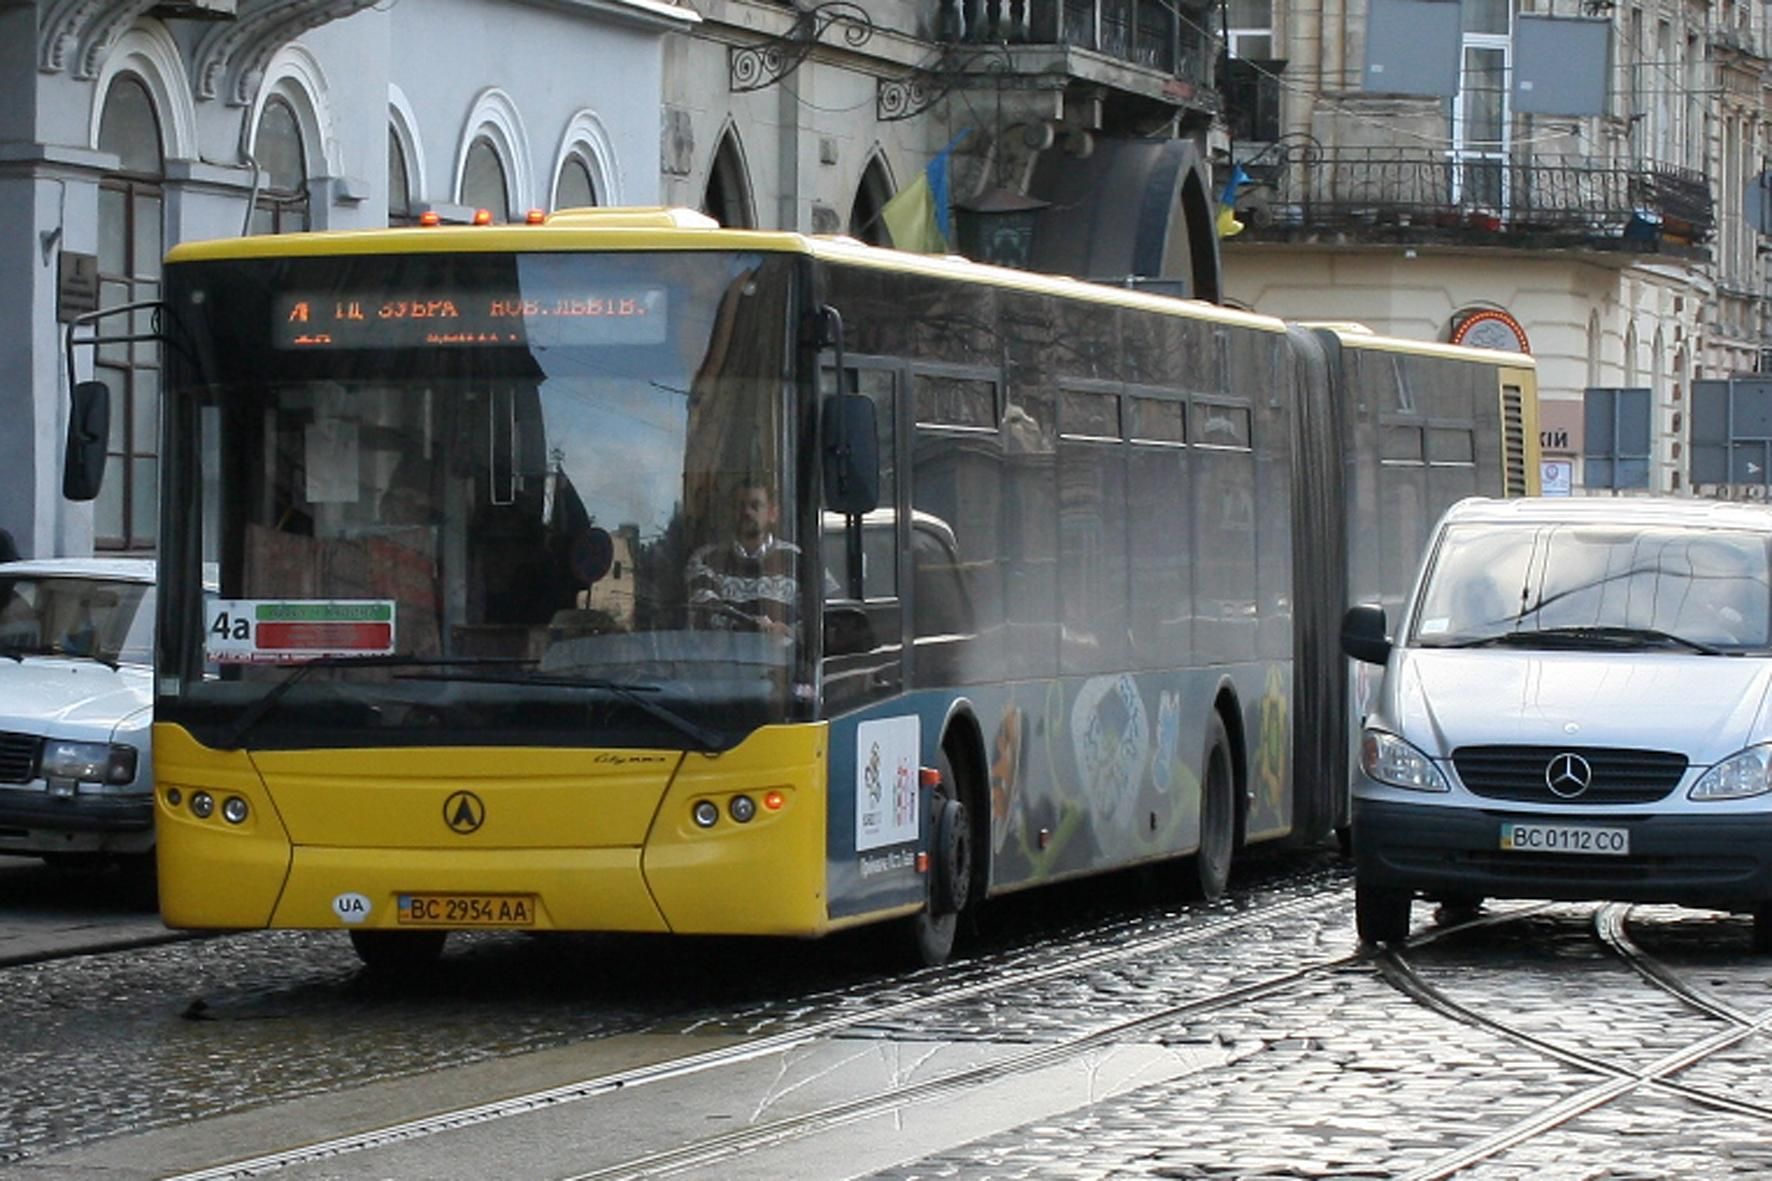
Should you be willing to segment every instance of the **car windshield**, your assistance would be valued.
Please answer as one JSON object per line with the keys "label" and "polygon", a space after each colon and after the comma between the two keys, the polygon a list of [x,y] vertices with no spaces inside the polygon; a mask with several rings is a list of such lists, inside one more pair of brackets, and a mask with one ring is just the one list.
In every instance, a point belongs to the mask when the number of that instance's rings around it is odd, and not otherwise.
{"label": "car windshield", "polygon": [[107,663],[151,663],[153,656],[153,589],[152,584],[90,576],[53,576],[21,573],[0,575],[0,655],[16,657],[39,656],[66,656],[90,658]]}
{"label": "car windshield", "polygon": [[[194,265],[168,279],[179,305],[228,308],[227,319],[191,318],[205,366],[193,381],[173,362],[183,469],[196,471],[202,522],[169,541],[219,563],[220,595],[202,619],[173,619],[162,665],[163,712],[228,740],[275,746],[327,741],[534,742],[703,748],[785,716],[811,699],[810,655],[802,633],[791,405],[791,261],[755,255],[557,254],[261,261]],[[218,678],[190,675],[202,661],[220,665]]]}
{"label": "car windshield", "polygon": [[1563,647],[1645,645],[1681,650],[1749,651],[1766,649],[1772,636],[1772,579],[1765,536],[1723,528],[1552,524],[1528,526],[1506,524],[1449,526],[1438,543],[1415,616],[1412,641],[1428,648],[1504,644]]}

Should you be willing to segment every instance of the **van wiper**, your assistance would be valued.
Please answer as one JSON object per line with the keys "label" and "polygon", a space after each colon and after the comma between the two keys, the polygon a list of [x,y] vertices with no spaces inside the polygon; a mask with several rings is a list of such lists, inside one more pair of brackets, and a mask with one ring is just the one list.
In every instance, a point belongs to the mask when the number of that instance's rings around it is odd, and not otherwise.
{"label": "van wiper", "polygon": [[659,692],[659,686],[644,683],[615,681],[602,678],[586,678],[551,676],[517,676],[477,675],[458,677],[438,677],[431,674],[421,674],[400,679],[435,679],[556,688],[580,688],[608,692],[662,722],[691,741],[704,753],[724,751],[734,744],[730,736],[708,728],[649,698],[645,694]]}
{"label": "van wiper", "polygon": [[1657,629],[1598,625],[1580,625],[1514,631],[1441,645],[1451,648],[1504,647],[1516,646],[1533,647],[1623,649],[1649,645],[1678,646],[1705,655],[1726,655],[1723,650],[1702,642]]}
{"label": "van wiper", "polygon": [[269,714],[283,697],[311,671],[317,668],[348,667],[439,667],[533,664],[531,660],[503,658],[435,658],[389,654],[376,656],[338,656],[318,657],[301,662],[291,673],[250,704],[236,720],[224,747],[238,749],[247,733]]}

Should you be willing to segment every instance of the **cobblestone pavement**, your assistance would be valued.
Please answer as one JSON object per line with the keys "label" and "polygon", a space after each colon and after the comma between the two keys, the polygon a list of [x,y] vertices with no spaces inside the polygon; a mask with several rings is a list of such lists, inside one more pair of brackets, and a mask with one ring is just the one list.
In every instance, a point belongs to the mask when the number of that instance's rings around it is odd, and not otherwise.
{"label": "cobblestone pavement", "polygon": [[[1304,965],[1336,963],[1286,991],[1222,1011],[1142,1025],[1128,1039],[1216,1047],[1205,1068],[877,1174],[898,1181],[920,1178],[1398,1178],[1433,1175],[1436,1162],[1604,1084],[1612,1077],[1428,1009],[1400,993],[1355,946],[1346,868],[1317,861],[1241,876],[1232,897],[1211,906],[1175,906],[1117,881],[1010,902],[975,955],[940,971],[884,973],[865,937],[792,946],[793,955],[760,956],[758,943],[480,937],[460,940],[430,978],[394,986],[360,972],[346,942],[332,934],[259,933],[0,969],[0,1044],[7,1046],[8,1087],[0,1090],[0,1175],[30,1176],[31,1159],[60,1147],[389,1079],[637,1030],[764,1034],[951,991],[954,1004],[866,1023],[847,1036],[924,1042],[1058,1043]],[[1452,933],[1401,953],[1422,981],[1505,1026],[1635,1071],[1726,1026],[1646,982],[1593,936],[1593,905],[1557,905],[1525,918]],[[1663,1090],[1640,1088],[1504,1146],[1456,1174],[1468,1178],[1717,1178],[1772,1175],[1772,1121],[1710,1108]],[[1660,907],[1633,910],[1629,936],[1695,987],[1756,1018],[1772,1006],[1772,960],[1750,956],[1747,919]],[[1767,1034],[1755,1034],[1677,1075],[1686,1086],[1772,1108]]]}
{"label": "cobblestone pavement", "polygon": [[[900,1181],[940,1178],[1062,1179],[1183,1178],[1395,1178],[1426,1174],[1434,1162],[1592,1088],[1608,1076],[1571,1066],[1485,1030],[1438,1016],[1408,1001],[1363,964],[1212,1021],[1210,1035],[1240,1048],[1230,1064],[1087,1108],[1066,1119],[1025,1127],[878,1176]],[[1592,906],[1560,906],[1535,919],[1494,931],[1475,932],[1407,953],[1416,969],[1460,1003],[1532,1034],[1633,1070],[1723,1027],[1655,989],[1602,949],[1587,932]],[[1459,1170],[1458,1176],[1486,1181],[1772,1177],[1772,1122],[1709,1110],[1665,1093],[1642,1089]],[[1639,908],[1631,932],[1676,970],[1723,999],[1764,1017],[1772,1000],[1772,964],[1747,956],[1748,921],[1666,908]],[[1758,1103],[1772,1081],[1767,1034],[1759,1034],[1675,1076],[1690,1087]]]}

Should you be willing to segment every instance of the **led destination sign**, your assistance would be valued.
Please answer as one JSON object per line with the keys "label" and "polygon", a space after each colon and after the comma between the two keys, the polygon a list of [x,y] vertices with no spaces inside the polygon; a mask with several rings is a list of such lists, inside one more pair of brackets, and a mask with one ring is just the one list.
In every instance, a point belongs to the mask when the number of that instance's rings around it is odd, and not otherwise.
{"label": "led destination sign", "polygon": [[280,350],[303,350],[434,347],[573,347],[659,344],[667,338],[668,314],[667,291],[662,285],[529,295],[453,289],[280,294],[273,302],[273,343]]}

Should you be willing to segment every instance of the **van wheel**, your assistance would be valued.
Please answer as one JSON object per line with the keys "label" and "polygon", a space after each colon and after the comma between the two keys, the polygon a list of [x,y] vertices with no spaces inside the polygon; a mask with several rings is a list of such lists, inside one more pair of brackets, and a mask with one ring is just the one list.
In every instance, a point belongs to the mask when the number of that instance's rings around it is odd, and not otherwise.
{"label": "van wheel", "polygon": [[1214,900],[1222,896],[1228,884],[1236,836],[1235,785],[1229,749],[1229,738],[1221,717],[1214,711],[1208,723],[1201,783],[1199,848],[1193,858],[1194,871],[1186,882],[1189,895],[1199,899]]}
{"label": "van wheel", "polygon": [[1409,933],[1413,895],[1407,890],[1374,886],[1356,878],[1356,930],[1362,942],[1372,945],[1404,941]]}
{"label": "van wheel", "polygon": [[937,966],[946,962],[953,952],[961,917],[972,906],[973,838],[967,792],[957,779],[952,761],[944,747],[939,756],[940,783],[932,790],[927,817],[931,826],[929,868],[926,881],[926,902],[923,910],[905,921],[914,962],[921,966]]}
{"label": "van wheel", "polygon": [[447,931],[409,931],[353,930],[348,933],[355,952],[366,967],[373,971],[394,975],[407,974],[432,965],[439,959],[446,940]]}

